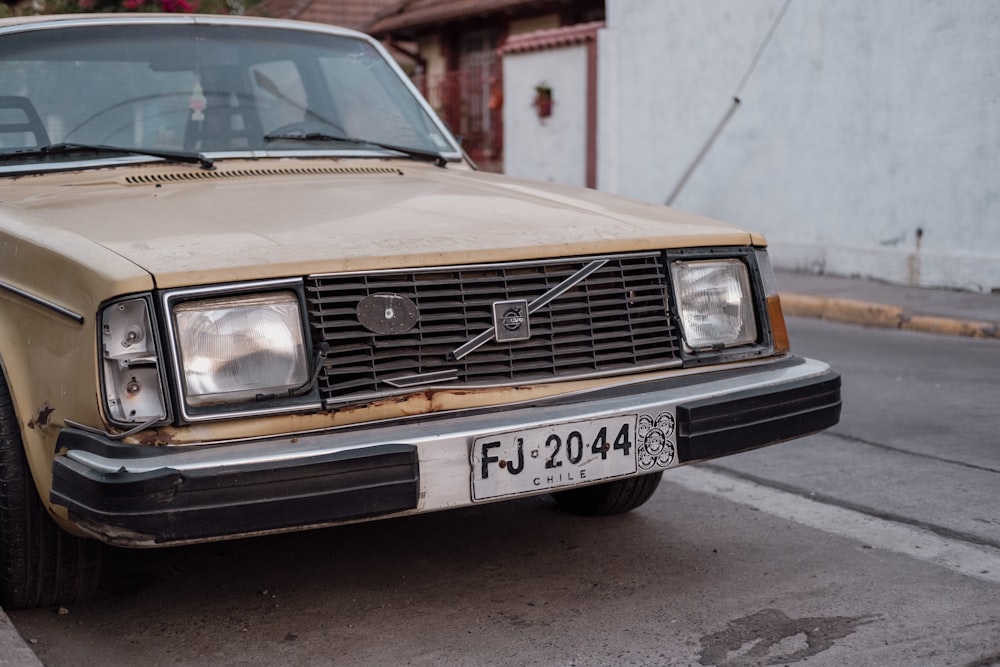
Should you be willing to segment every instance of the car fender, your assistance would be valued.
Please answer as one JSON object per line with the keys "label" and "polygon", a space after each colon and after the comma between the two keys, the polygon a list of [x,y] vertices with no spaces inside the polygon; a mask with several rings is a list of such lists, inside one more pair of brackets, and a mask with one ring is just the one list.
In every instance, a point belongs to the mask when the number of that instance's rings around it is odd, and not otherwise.
{"label": "car fender", "polygon": [[10,392],[29,466],[42,499],[47,501],[56,439],[65,419],[96,426],[102,423],[98,397],[97,344],[96,315],[102,301],[119,294],[144,291],[154,287],[150,276],[130,262],[64,228],[50,225],[43,219],[10,206],[0,205],[0,364]]}

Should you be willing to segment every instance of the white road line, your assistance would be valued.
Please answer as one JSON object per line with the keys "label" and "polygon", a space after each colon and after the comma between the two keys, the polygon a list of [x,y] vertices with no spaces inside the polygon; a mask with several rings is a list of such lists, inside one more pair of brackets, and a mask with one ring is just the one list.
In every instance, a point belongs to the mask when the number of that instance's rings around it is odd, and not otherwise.
{"label": "white road line", "polygon": [[1000,584],[1000,550],[946,538],[926,530],[870,516],[860,512],[826,504],[752,482],[731,477],[695,466],[688,466],[668,473],[665,479],[693,491],[705,493],[760,510],[769,514],[820,530],[858,541],[867,546],[899,553],[946,568],[961,574]]}

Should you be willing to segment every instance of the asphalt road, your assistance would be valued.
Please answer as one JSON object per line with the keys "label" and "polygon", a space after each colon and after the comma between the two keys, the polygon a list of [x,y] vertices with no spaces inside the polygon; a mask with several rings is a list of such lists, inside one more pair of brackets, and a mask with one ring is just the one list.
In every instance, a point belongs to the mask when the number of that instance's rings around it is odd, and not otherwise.
{"label": "asphalt road", "polygon": [[791,319],[793,346],[801,353],[828,360],[844,373],[845,409],[842,424],[825,434],[670,473],[652,501],[627,516],[594,520],[560,514],[546,498],[299,534],[170,550],[116,553],[99,596],[69,608],[12,612],[13,622],[45,665],[716,665],[950,665],[980,667],[1000,664],[1000,387],[1000,343]]}
{"label": "asphalt road", "polygon": [[829,361],[842,373],[844,405],[841,423],[829,433],[813,437],[807,443],[788,443],[724,461],[724,467],[838,504],[933,530],[943,535],[1000,548],[1000,341],[953,338],[902,331],[887,331],[808,320],[793,320],[793,349]]}

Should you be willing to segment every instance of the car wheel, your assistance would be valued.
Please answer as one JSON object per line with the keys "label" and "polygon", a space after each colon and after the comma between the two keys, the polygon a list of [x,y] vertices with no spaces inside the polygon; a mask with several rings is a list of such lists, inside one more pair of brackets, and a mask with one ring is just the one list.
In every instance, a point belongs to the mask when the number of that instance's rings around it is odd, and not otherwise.
{"label": "car wheel", "polygon": [[642,505],[651,497],[657,488],[662,477],[662,471],[656,473],[603,483],[587,487],[557,492],[552,494],[558,505],[564,511],[575,514],[589,516],[606,516],[624,513]]}
{"label": "car wheel", "polygon": [[14,609],[67,603],[93,593],[99,580],[102,549],[98,542],[73,536],[59,528],[48,514],[39,497],[28,467],[9,391],[4,378],[0,374],[0,605],[8,609]]}

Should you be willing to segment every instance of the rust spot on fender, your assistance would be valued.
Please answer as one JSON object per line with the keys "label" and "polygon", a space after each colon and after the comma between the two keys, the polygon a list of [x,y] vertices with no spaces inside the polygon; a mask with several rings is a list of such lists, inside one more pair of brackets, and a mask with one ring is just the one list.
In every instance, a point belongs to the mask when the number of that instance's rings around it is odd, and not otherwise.
{"label": "rust spot on fender", "polygon": [[152,428],[133,436],[136,444],[155,446],[166,446],[174,443],[174,431],[168,428],[164,429]]}
{"label": "rust spot on fender", "polygon": [[515,385],[509,387],[428,389],[358,404],[338,406],[331,408],[328,414],[335,417],[338,426],[355,423],[374,422],[401,417],[444,412],[454,410],[496,407],[500,409],[525,400],[548,397],[569,392],[596,388],[608,383],[607,379],[582,381],[571,383],[555,383],[548,385]]}
{"label": "rust spot on fender", "polygon": [[55,410],[55,408],[51,407],[46,400],[41,407],[35,417],[27,423],[28,428],[34,430],[37,428],[43,429],[48,425],[50,417]]}

